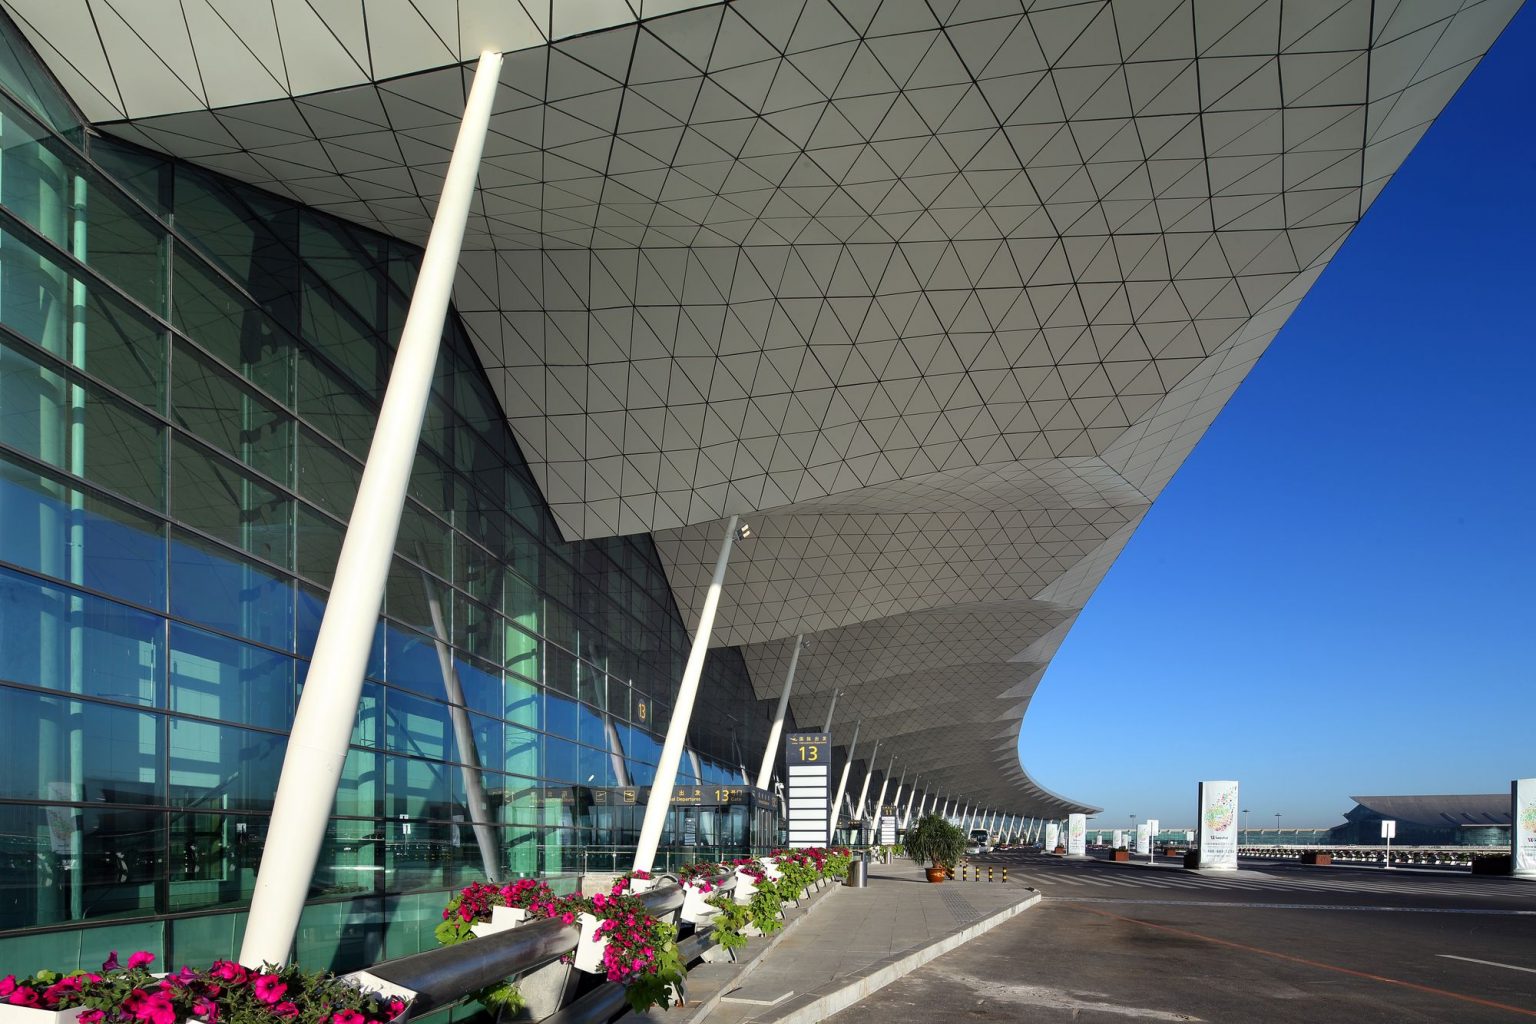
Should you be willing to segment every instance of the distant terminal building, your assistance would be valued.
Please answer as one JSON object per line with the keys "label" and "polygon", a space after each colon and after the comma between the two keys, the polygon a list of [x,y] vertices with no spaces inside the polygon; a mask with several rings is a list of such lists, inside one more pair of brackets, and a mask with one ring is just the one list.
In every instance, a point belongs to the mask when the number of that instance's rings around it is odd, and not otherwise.
{"label": "distant terminal building", "polygon": [[1397,822],[1395,844],[1410,845],[1508,846],[1511,821],[1509,795],[1497,794],[1393,796],[1353,796],[1356,806],[1345,814],[1346,822],[1331,829],[1329,842],[1341,845],[1351,844],[1372,845],[1381,842],[1380,822],[1391,819]]}

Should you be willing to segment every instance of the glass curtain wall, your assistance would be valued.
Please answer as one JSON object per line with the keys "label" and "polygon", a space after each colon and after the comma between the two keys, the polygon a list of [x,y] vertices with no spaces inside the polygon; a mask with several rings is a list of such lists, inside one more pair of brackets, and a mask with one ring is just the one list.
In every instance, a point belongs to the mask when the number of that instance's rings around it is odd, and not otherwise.
{"label": "glass curtain wall", "polygon": [[[237,951],[284,750],[420,254],[416,248],[83,128],[70,105],[11,24],[0,14],[0,722],[0,963],[7,972],[97,964],[111,948],[146,948],[177,964],[228,956]],[[345,969],[429,946],[446,890],[487,874],[565,876],[623,860],[644,810],[622,791],[649,784],[689,640],[649,537],[562,542],[457,318],[450,316],[341,789],[299,937],[301,962]],[[765,738],[770,708],[754,699],[739,651],[711,652],[678,783],[739,789]],[[751,843],[753,815],[718,807],[673,827],[670,842]]]}

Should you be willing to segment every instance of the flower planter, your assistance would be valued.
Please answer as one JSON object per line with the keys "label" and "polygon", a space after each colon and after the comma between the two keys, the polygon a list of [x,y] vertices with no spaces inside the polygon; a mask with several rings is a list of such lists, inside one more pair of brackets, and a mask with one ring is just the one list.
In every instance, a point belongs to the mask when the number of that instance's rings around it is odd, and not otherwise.
{"label": "flower planter", "polygon": [[1303,853],[1299,859],[1302,864],[1318,865],[1323,866],[1331,865],[1332,861],[1332,853],[1309,851]]}
{"label": "flower planter", "polygon": [[1128,862],[1130,859],[1130,852],[1126,850],[1114,850],[1111,855],[1111,860],[1118,862]]}
{"label": "flower planter", "polygon": [[529,919],[529,913],[524,909],[497,905],[491,908],[491,921],[473,924],[469,930],[478,937],[484,937],[515,928]]}
{"label": "flower planter", "polygon": [[752,876],[745,874],[739,866],[736,870],[736,885],[734,891],[735,902],[739,905],[748,905],[757,891],[756,881]]}
{"label": "flower planter", "polygon": [[609,941],[601,931],[602,920],[590,914],[582,913],[577,916],[581,931],[574,955],[573,966],[580,971],[596,974],[606,974],[607,969],[604,963],[604,956]]}
{"label": "flower planter", "polygon": [[777,865],[777,859],[770,857],[766,858],[761,858],[760,862],[763,866],[767,881],[777,882],[782,874]]}
{"label": "flower planter", "polygon": [[697,887],[691,883],[684,883],[682,887],[685,895],[684,903],[681,909],[681,917],[683,921],[697,925],[707,922],[721,911],[706,901],[716,891],[712,888],[706,891],[703,887]]}
{"label": "flower planter", "polygon": [[634,895],[643,894],[656,888],[661,882],[660,878],[643,879],[631,876],[627,881],[626,893]]}
{"label": "flower planter", "polygon": [[931,883],[941,883],[945,881],[947,874],[946,869],[939,867],[930,867],[925,869],[927,880]]}
{"label": "flower planter", "polygon": [[0,1002],[0,1024],[74,1024],[79,1015],[86,1007],[78,1007],[62,1010],[26,1007]]}

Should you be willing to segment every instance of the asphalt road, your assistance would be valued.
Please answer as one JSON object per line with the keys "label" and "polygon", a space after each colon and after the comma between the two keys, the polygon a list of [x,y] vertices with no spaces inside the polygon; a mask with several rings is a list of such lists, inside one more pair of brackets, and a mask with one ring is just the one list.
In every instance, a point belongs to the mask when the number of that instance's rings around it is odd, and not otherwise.
{"label": "asphalt road", "polygon": [[1152,866],[1002,852],[979,860],[1010,871],[1010,885],[1031,885],[1044,894],[1042,904],[913,973],[829,1020],[839,1023],[923,1024],[951,1020],[1053,1022],[1213,1021],[1246,1024],[1401,1024],[1536,1021],[1536,882],[1496,877],[1262,863],[1225,876],[1187,872],[1170,860]]}

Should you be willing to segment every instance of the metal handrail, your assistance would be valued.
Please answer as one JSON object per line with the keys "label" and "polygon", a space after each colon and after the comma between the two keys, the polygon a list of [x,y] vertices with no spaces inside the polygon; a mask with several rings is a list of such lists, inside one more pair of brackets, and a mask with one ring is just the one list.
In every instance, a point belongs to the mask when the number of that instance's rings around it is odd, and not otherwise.
{"label": "metal handrail", "polygon": [[[418,1016],[458,1003],[470,994],[547,965],[574,950],[581,936],[580,926],[546,918],[464,942],[380,962],[355,975],[364,987],[378,982],[413,993],[411,1015]],[[550,1020],[591,1021],[607,1018],[595,1015],[599,1003],[617,1008],[625,1002],[621,985],[610,983],[556,1013]],[[636,896],[653,916],[660,918],[675,914],[683,905],[686,896],[680,884],[674,881]],[[715,942],[705,933],[703,945],[698,945],[699,935],[689,940],[685,964],[697,958]],[[716,892],[734,888],[734,873],[709,878]],[[594,1016],[583,1009],[580,1017],[569,1014],[591,1002]],[[605,992],[599,1001],[592,998]]]}

